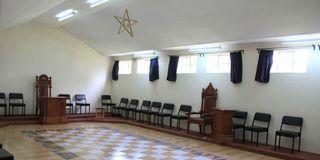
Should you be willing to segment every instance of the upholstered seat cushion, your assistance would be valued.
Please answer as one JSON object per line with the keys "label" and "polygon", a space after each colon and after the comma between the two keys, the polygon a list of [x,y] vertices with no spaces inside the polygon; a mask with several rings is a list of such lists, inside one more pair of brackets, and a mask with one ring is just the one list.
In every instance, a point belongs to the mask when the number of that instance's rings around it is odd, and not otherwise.
{"label": "upholstered seat cushion", "polygon": [[10,103],[10,106],[25,106],[25,104],[23,103]]}
{"label": "upholstered seat cushion", "polygon": [[172,115],[173,114],[167,113],[155,113],[156,116],[164,117],[168,117]]}
{"label": "upholstered seat cushion", "polygon": [[0,107],[5,107],[8,106],[4,103],[0,103]]}
{"label": "upholstered seat cushion", "polygon": [[268,130],[269,129],[265,127],[255,126],[247,126],[246,125],[245,130],[249,131],[258,132],[267,132]]}
{"label": "upholstered seat cushion", "polygon": [[276,135],[288,137],[294,137],[292,138],[300,136],[300,134],[301,133],[292,131],[284,130],[278,130],[280,131],[276,131]]}
{"label": "upholstered seat cushion", "polygon": [[117,104],[113,103],[102,103],[102,105],[109,106],[113,106]]}
{"label": "upholstered seat cushion", "polygon": [[90,106],[90,104],[88,103],[76,103],[76,105],[81,106]]}
{"label": "upholstered seat cushion", "polygon": [[233,127],[235,129],[242,128],[246,127],[242,124],[234,124]]}
{"label": "upholstered seat cushion", "polygon": [[172,115],[171,118],[178,119],[188,119],[188,116],[180,115]]}

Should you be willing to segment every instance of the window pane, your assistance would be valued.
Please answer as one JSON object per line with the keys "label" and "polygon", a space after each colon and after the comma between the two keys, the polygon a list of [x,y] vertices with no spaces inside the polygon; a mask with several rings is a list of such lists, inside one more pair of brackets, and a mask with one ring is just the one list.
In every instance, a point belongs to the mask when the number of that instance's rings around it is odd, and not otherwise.
{"label": "window pane", "polygon": [[180,56],[179,59],[177,73],[196,73],[197,61],[197,56]]}
{"label": "window pane", "polygon": [[309,54],[307,49],[296,49],[292,50],[282,50],[274,51],[273,60],[273,64],[271,70],[272,73],[280,73],[278,72],[284,73],[288,72],[289,73],[305,73],[307,69],[308,58],[308,54]]}
{"label": "window pane", "polygon": [[126,60],[122,61],[119,61],[119,74],[131,74],[132,62],[131,60]]}
{"label": "window pane", "polygon": [[229,53],[222,53],[220,54],[212,54],[208,55],[207,60],[207,73],[230,73],[230,69],[231,65]]}
{"label": "window pane", "polygon": [[138,60],[137,61],[137,73],[140,74],[145,74],[149,73],[150,65],[150,60],[148,59],[140,59]]}

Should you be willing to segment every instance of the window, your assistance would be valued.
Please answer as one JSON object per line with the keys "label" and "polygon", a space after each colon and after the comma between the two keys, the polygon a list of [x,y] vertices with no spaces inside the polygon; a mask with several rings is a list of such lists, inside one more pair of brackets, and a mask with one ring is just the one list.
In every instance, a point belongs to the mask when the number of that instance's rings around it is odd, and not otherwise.
{"label": "window", "polygon": [[196,73],[197,61],[197,56],[180,56],[179,59],[177,71],[177,73]]}
{"label": "window", "polygon": [[222,53],[220,54],[212,54],[208,55],[207,60],[207,73],[230,73],[231,64],[230,57],[229,53]]}
{"label": "window", "polygon": [[273,62],[271,70],[271,73],[305,73],[307,69],[308,57],[308,50],[306,49],[296,49],[292,50],[282,50],[274,51],[273,58]]}
{"label": "window", "polygon": [[137,62],[137,73],[140,74],[147,74],[149,73],[150,65],[150,59],[138,59]]}
{"label": "window", "polygon": [[122,60],[124,61],[119,61],[119,74],[131,74],[132,62],[131,60]]}

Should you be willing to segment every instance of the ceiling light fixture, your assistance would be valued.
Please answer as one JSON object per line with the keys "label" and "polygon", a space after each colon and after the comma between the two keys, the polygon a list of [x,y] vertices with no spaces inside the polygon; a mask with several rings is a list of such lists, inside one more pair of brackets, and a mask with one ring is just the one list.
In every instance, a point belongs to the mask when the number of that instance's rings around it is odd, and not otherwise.
{"label": "ceiling light fixture", "polygon": [[154,50],[146,50],[142,51],[138,51],[132,52],[120,53],[109,55],[112,56],[123,56],[134,55],[136,57],[139,55],[143,56],[141,57],[148,55],[148,56],[152,54],[153,55],[157,54],[156,53],[156,51]]}
{"label": "ceiling light fixture", "polygon": [[307,40],[293,41],[289,41],[281,43],[284,45],[298,45],[302,44],[300,45],[305,44],[320,44],[320,37],[319,39]]}
{"label": "ceiling light fixture", "polygon": [[73,17],[78,11],[73,9],[69,9],[64,11],[63,11],[57,14],[55,17],[58,18],[58,21],[62,21],[69,18]]}
{"label": "ceiling light fixture", "polygon": [[300,35],[290,36],[283,38],[283,41],[287,42],[290,41],[298,41],[313,40],[319,40],[320,38],[320,33],[316,33],[318,34],[310,34]]}
{"label": "ceiling light fixture", "polygon": [[198,53],[206,53],[215,52],[221,50],[221,48],[220,44],[213,43],[211,44],[205,44],[195,45],[189,46],[189,50],[188,50],[189,52]]}
{"label": "ceiling light fixture", "polygon": [[99,5],[108,1],[109,0],[87,0],[86,3],[88,3],[90,6],[92,8]]}

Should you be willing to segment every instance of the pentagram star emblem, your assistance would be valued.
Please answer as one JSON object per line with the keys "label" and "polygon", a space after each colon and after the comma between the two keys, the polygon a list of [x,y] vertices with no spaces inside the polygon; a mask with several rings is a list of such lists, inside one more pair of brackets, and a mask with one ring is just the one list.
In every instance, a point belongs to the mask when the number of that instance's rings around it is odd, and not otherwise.
{"label": "pentagram star emblem", "polygon": [[122,33],[123,31],[127,31],[130,36],[133,37],[132,25],[133,26],[136,22],[137,24],[137,20],[130,19],[129,17],[128,10],[126,9],[124,14],[123,17],[114,16],[116,19],[120,24],[119,31],[118,29],[118,34]]}

